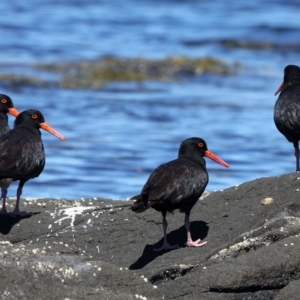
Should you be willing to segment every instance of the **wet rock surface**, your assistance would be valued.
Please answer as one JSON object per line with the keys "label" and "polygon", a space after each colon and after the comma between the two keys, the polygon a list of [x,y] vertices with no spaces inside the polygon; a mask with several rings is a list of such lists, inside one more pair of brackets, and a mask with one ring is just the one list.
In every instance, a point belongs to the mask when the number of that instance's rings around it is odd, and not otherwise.
{"label": "wet rock surface", "polygon": [[[32,212],[32,216],[25,218],[9,216],[0,216],[0,250],[1,272],[0,279],[1,299],[206,299],[300,299],[300,174],[293,173],[277,177],[258,179],[226,190],[212,193],[197,203],[191,214],[191,228],[193,239],[200,238],[208,241],[206,246],[199,248],[184,247],[186,236],[183,220],[185,216],[177,211],[167,216],[169,224],[168,237],[170,244],[178,243],[180,248],[166,252],[156,252],[152,250],[162,244],[162,221],[160,213],[150,209],[141,214],[135,214],[128,209],[132,201],[115,201],[98,198],[73,201],[54,199],[23,200],[21,204],[22,209]],[[261,205],[261,199],[272,198],[272,202],[267,205]],[[8,208],[12,211],[15,199],[8,199]]]}

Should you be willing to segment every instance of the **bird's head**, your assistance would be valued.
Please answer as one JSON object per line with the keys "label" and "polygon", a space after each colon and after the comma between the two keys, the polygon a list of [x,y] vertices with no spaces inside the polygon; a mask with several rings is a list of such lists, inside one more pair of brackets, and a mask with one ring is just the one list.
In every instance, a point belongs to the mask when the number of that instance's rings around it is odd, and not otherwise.
{"label": "bird's head", "polygon": [[10,97],[4,94],[0,94],[0,112],[7,113],[8,113],[16,117],[20,114],[14,106],[12,101]]}
{"label": "bird's head", "polygon": [[275,94],[275,96],[289,86],[296,84],[300,85],[300,69],[298,66],[294,65],[289,65],[285,67],[284,72],[284,77],[283,81],[276,91]]}
{"label": "bird's head", "polygon": [[182,142],[179,151],[179,156],[199,156],[203,157],[205,156],[213,160],[223,166],[229,169],[229,165],[224,161],[212,152],[208,150],[206,142],[201,138],[196,137],[192,137],[192,138],[187,139]]}
{"label": "bird's head", "polygon": [[29,109],[22,112],[16,117],[15,122],[15,127],[22,125],[30,127],[39,128],[43,129],[43,130],[47,131],[58,138],[62,140],[66,140],[66,138],[56,130],[47,123],[46,123],[43,115],[40,111],[33,109]]}

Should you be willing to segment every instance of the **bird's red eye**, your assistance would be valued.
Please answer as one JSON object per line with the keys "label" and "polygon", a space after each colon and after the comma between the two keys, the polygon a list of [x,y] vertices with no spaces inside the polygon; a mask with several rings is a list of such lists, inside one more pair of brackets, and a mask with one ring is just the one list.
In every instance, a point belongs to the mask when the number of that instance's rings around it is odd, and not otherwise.
{"label": "bird's red eye", "polygon": [[203,147],[203,143],[199,142],[201,143],[198,143],[198,145],[201,149]]}
{"label": "bird's red eye", "polygon": [[7,104],[7,100],[3,98],[2,100],[1,98],[1,103],[5,104],[6,102]]}
{"label": "bird's red eye", "polygon": [[32,114],[31,118],[32,116],[32,119],[37,119],[39,117],[35,114]]}

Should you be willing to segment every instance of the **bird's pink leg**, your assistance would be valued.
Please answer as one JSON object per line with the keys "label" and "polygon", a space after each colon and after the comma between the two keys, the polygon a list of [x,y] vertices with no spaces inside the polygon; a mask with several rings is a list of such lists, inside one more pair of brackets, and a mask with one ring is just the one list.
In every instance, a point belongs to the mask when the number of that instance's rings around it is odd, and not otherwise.
{"label": "bird's pink leg", "polygon": [[298,142],[295,142],[294,145],[295,150],[296,164],[296,172],[299,172],[300,171],[299,160],[299,146]]}
{"label": "bird's pink leg", "polygon": [[199,247],[203,246],[208,242],[206,241],[201,242],[201,239],[199,239],[195,241],[193,241],[191,236],[190,227],[189,215],[186,214],[185,219],[185,225],[187,233],[187,241],[186,246],[193,247]]}
{"label": "bird's pink leg", "polygon": [[155,251],[170,250],[180,247],[176,244],[171,246],[167,241],[167,235],[166,235],[168,224],[166,219],[166,215],[164,213],[163,215],[163,226],[164,238],[164,242],[162,246],[162,247],[154,249],[153,250]]}
{"label": "bird's pink leg", "polygon": [[13,212],[11,213],[14,215],[23,216],[32,215],[30,214],[25,211],[20,211],[19,208],[20,199],[22,194],[22,189],[24,184],[22,185],[21,186],[21,181],[17,190],[17,198],[15,208]]}
{"label": "bird's pink leg", "polygon": [[1,209],[0,212],[1,215],[7,215],[8,213],[6,209],[6,203],[7,189],[2,188],[1,190],[2,192],[1,198],[3,199],[3,204]]}

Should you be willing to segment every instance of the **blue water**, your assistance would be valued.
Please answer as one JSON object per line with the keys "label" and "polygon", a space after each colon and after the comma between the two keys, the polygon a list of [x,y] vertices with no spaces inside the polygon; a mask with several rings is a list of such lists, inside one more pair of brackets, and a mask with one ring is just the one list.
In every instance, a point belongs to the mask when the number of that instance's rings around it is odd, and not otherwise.
{"label": "blue water", "polygon": [[[225,188],[260,177],[273,176],[295,171],[293,148],[277,130],[273,121],[274,93],[282,80],[284,67],[288,64],[299,64],[300,36],[299,1],[226,1],[132,0],[100,1],[74,0],[65,1],[51,0],[35,1],[0,1],[0,51],[1,55],[0,73],[27,73],[30,65],[40,62],[58,62],[91,60],[108,55],[117,57],[136,58],[140,57],[158,59],[176,55],[191,57],[212,57],[221,59],[229,63],[238,62],[242,65],[237,75],[226,76],[210,75],[196,76],[175,82],[164,82],[148,81],[144,82],[112,83],[99,90],[72,90],[55,87],[15,86],[0,81],[0,91],[11,96],[16,107],[21,111],[28,108],[36,108],[42,111],[47,122],[67,137],[67,141],[63,142],[43,131],[42,135],[47,155],[46,168],[39,178],[29,181],[23,190],[23,197],[61,197],[69,199],[77,199],[83,197],[106,197],[116,199],[124,199],[139,192],[152,170],[157,166],[176,157],[180,141],[196,135],[207,140],[208,148],[231,165],[229,170],[207,159],[210,180],[207,190],[211,191]],[[258,50],[226,47],[223,40],[234,40],[240,42],[272,43],[272,48]],[[14,196],[16,185],[11,185],[8,196]]]}

